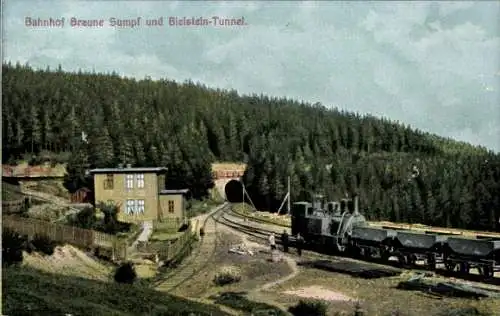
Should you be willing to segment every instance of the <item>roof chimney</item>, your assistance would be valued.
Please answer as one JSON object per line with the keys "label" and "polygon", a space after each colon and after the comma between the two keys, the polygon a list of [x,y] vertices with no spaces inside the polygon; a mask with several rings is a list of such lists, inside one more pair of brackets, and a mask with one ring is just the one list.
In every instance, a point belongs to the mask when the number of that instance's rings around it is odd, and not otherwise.
{"label": "roof chimney", "polygon": [[118,166],[119,169],[122,169],[123,168],[123,164],[121,163],[119,163]]}
{"label": "roof chimney", "polygon": [[132,168],[132,165],[131,164],[127,164],[126,167],[128,168]]}

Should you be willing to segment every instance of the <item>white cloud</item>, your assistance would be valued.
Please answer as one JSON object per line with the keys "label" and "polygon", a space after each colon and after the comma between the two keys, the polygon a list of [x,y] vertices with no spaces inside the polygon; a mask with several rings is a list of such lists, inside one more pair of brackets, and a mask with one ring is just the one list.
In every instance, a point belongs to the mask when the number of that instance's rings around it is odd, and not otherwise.
{"label": "white cloud", "polygon": [[[66,70],[89,69],[112,71],[140,78],[148,75],[154,78],[166,77],[181,81],[189,79],[215,87],[232,88],[244,93],[259,93],[296,98],[389,117],[435,133],[481,144],[500,151],[500,98],[499,94],[500,76],[500,32],[491,12],[500,10],[500,3],[397,2],[350,3],[334,2],[211,2],[202,4],[191,2],[60,2],[49,3],[45,2],[28,7],[16,2],[6,2],[4,16],[5,36],[4,59],[28,63],[38,67],[62,65]],[[139,16],[145,19],[163,16],[166,23],[169,16],[182,17],[244,17],[248,25],[233,27],[170,27],[122,29],[107,27],[100,29],[36,29],[24,27],[24,16],[33,16],[42,18],[57,17],[89,19],[130,18]]]}
{"label": "white cloud", "polygon": [[446,16],[460,10],[464,10],[470,8],[474,5],[474,2],[469,2],[463,1],[465,2],[459,2],[455,1],[451,2],[443,1],[444,2],[440,2],[440,13],[442,16]]}

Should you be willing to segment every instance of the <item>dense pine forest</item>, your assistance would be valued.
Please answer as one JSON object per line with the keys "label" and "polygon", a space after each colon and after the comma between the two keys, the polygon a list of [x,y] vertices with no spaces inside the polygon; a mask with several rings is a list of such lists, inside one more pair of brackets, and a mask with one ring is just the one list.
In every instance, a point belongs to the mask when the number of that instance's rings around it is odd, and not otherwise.
{"label": "dense pine forest", "polygon": [[[258,208],[276,210],[285,195],[287,179],[290,176],[292,201],[310,199],[311,192],[321,192],[331,198],[338,198],[347,193],[360,195],[361,209],[369,219],[416,223],[472,229],[500,230],[500,155],[484,149],[419,131],[398,122],[329,108],[319,104],[309,104],[283,98],[273,98],[261,95],[243,96],[234,91],[223,91],[188,82],[182,84],[167,80],[139,80],[122,78],[116,74],[70,73],[60,70],[34,70],[28,66],[3,64],[2,119],[3,163],[14,163],[21,159],[35,164],[45,161],[68,163],[67,187],[71,190],[90,185],[84,171],[93,167],[113,167],[120,163],[129,163],[135,166],[165,166],[169,168],[168,186],[172,188],[189,187],[194,198],[204,198],[212,186],[210,164],[215,161],[242,161],[249,165],[243,180],[253,201]],[[82,140],[82,131],[87,135],[86,141]]]}

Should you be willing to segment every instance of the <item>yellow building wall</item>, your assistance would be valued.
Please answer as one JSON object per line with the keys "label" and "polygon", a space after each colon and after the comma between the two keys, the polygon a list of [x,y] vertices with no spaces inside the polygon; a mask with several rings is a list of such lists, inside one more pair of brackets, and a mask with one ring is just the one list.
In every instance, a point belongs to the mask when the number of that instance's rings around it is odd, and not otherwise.
{"label": "yellow building wall", "polygon": [[160,174],[159,176],[158,174],[158,191],[164,190],[165,188],[165,183],[166,185],[165,179],[166,181],[166,176],[164,174]]}
{"label": "yellow building wall", "polygon": [[[161,221],[165,223],[170,223],[177,228],[179,228],[185,222],[186,218],[186,213],[185,209],[186,205],[185,198],[182,194],[169,194],[167,195],[160,195],[159,206],[159,211],[161,214]],[[174,201],[174,212],[172,213],[169,212],[169,201]]]}
{"label": "yellow building wall", "polygon": [[[103,174],[99,173],[94,175],[94,185],[95,199],[96,203],[112,201],[119,206],[118,220],[124,222],[128,222],[132,223],[142,221],[157,220],[158,216],[158,183],[159,185],[158,176],[156,173],[144,173],[144,188],[137,188],[136,173],[130,173],[134,175],[134,186],[131,190],[126,188],[126,177],[127,173],[117,173],[113,174],[113,189],[107,191],[104,187],[104,184],[107,178],[107,174]],[[141,199],[145,200],[144,205],[145,210],[143,214],[126,214],[126,204],[128,199]]]}

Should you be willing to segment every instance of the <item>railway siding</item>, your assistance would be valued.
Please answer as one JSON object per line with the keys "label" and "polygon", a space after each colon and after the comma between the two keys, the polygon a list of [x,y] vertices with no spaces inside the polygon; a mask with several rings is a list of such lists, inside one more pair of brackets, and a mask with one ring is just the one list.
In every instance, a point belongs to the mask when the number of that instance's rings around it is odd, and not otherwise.
{"label": "railway siding", "polygon": [[156,283],[156,289],[165,292],[172,293],[185,282],[204,270],[206,264],[211,258],[216,250],[217,228],[217,222],[216,218],[228,207],[227,204],[223,204],[198,220],[204,222],[201,226],[204,232],[204,236],[201,235],[200,244],[188,258],[182,262],[179,268],[174,270],[166,275]]}
{"label": "railway siding", "polygon": [[276,234],[281,234],[285,229],[290,235],[291,231],[291,227],[287,227],[279,226],[264,222],[254,221],[254,218],[243,215],[233,211],[228,212],[223,215],[224,218],[232,222],[242,225],[250,225],[254,228],[270,233],[272,232]]}

